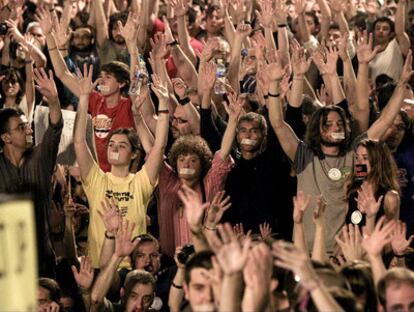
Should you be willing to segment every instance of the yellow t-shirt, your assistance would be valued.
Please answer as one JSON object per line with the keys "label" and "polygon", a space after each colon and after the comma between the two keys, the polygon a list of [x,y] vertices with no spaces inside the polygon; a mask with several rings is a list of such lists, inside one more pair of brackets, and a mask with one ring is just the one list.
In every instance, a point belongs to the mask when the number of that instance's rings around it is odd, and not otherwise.
{"label": "yellow t-shirt", "polygon": [[94,161],[94,163],[86,179],[82,184],[88,199],[90,211],[90,219],[88,233],[88,253],[91,259],[94,268],[98,268],[101,250],[105,236],[105,227],[101,217],[98,213],[98,209],[102,211],[101,201],[105,198],[114,198],[124,218],[136,223],[133,235],[135,236],[141,234],[146,233],[146,209],[154,189],[156,185],[151,184],[144,165],[142,169],[136,174],[130,174],[126,177],[122,178],[116,177],[109,173],[104,173]]}

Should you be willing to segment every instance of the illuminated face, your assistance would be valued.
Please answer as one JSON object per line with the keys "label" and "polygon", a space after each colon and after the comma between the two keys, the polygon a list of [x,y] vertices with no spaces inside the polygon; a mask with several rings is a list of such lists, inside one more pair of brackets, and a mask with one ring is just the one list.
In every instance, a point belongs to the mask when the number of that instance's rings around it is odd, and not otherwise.
{"label": "illuminated face", "polygon": [[20,86],[19,83],[16,79],[10,78],[12,79],[4,80],[2,83],[2,88],[3,92],[6,97],[16,97],[20,90]]}
{"label": "illuminated face", "polygon": [[218,10],[215,10],[208,18],[207,16],[206,25],[206,31],[210,34],[216,35],[219,34],[224,24],[223,18],[220,15]]}
{"label": "illuminated face", "polygon": [[45,47],[46,43],[46,38],[42,31],[41,27],[35,26],[30,29],[30,34],[36,39],[36,43],[38,43],[38,47],[41,49],[43,49]]}
{"label": "illuminated face", "polygon": [[157,273],[160,267],[160,255],[157,248],[156,244],[152,242],[146,242],[138,245],[138,249],[137,256],[135,262],[135,269],[139,269],[144,270],[152,274]]}
{"label": "illuminated face", "polygon": [[213,294],[207,270],[203,268],[193,268],[190,273],[190,280],[189,284],[185,283],[184,284],[185,298],[189,301],[192,311],[196,312],[199,311],[214,311]]}
{"label": "illuminated face", "polygon": [[340,43],[341,35],[340,31],[337,29],[330,29],[328,32],[328,42],[333,45],[333,46],[338,47]]}
{"label": "illuminated face", "polygon": [[200,178],[202,169],[201,166],[201,162],[199,157],[195,154],[188,154],[186,155],[179,155],[177,159],[177,170],[179,178],[185,180],[197,180]]}
{"label": "illuminated face", "polygon": [[406,282],[393,282],[386,286],[385,296],[386,302],[385,311],[390,312],[397,312],[414,311],[414,287]]}
{"label": "illuminated face", "polygon": [[72,44],[75,49],[79,51],[84,51],[88,49],[91,46],[92,42],[92,34],[89,28],[81,28],[76,30],[73,34],[72,39]]}
{"label": "illuminated face", "polygon": [[154,298],[154,290],[152,284],[147,284],[137,283],[133,288],[127,300],[126,308],[125,312],[142,312],[149,311]]}
{"label": "illuminated face", "polygon": [[123,134],[114,134],[110,139],[108,144],[107,153],[108,161],[110,165],[119,166],[129,166],[131,160],[136,157],[132,152],[132,148],[127,136]]}
{"label": "illuminated face", "polygon": [[366,165],[367,167],[367,173],[369,173],[371,169],[370,166],[369,157],[367,149],[364,146],[360,145],[359,145],[356,151],[355,156],[355,164],[358,165]]}
{"label": "illuminated face", "polygon": [[384,44],[388,43],[391,39],[392,35],[391,28],[388,22],[378,22],[375,27],[374,32],[375,42],[378,44]]}
{"label": "illuminated face", "polygon": [[344,122],[341,117],[340,114],[334,111],[330,111],[328,115],[325,125],[321,125],[320,131],[322,139],[323,144],[330,145],[339,145],[345,138],[345,127]]}
{"label": "illuminated face", "polygon": [[237,140],[239,145],[242,152],[258,152],[262,144],[264,137],[257,121],[241,121],[238,127]]}
{"label": "illuminated face", "polygon": [[308,15],[305,15],[305,18],[306,24],[308,28],[312,35],[317,35],[319,31],[319,27],[316,23],[315,25],[315,21],[313,17]]}
{"label": "illuminated face", "polygon": [[115,77],[115,76],[111,74],[104,71],[102,71],[100,75],[98,88],[100,92],[103,96],[109,96],[114,94],[121,91],[119,90],[126,84],[122,83],[119,83]]}
{"label": "illuminated face", "polygon": [[180,105],[178,105],[175,110],[174,113],[173,117],[171,130],[174,138],[177,138],[182,135],[187,135],[192,133],[192,130],[190,124],[189,124],[187,115],[184,108]]}
{"label": "illuminated face", "polygon": [[33,143],[33,131],[25,115],[22,115],[18,117],[13,117],[9,119],[8,131],[2,135],[2,140],[7,144],[9,144],[14,147],[23,150],[25,150],[30,147]]}
{"label": "illuminated face", "polygon": [[121,45],[125,44],[125,41],[122,35],[121,36],[121,31],[119,27],[118,28],[118,23],[115,23],[111,31],[112,33],[113,41],[117,44]]}

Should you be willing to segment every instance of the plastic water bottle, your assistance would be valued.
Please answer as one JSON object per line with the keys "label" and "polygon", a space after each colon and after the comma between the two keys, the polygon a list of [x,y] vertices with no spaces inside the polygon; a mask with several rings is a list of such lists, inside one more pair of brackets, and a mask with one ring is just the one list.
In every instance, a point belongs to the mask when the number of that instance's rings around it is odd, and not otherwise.
{"label": "plastic water bottle", "polygon": [[145,62],[141,56],[139,58],[139,63],[134,75],[134,79],[131,82],[129,90],[129,94],[132,95],[139,95],[140,93],[144,77],[148,77],[148,75]]}
{"label": "plastic water bottle", "polygon": [[216,68],[216,80],[215,84],[214,89],[215,94],[220,95],[222,95],[226,93],[225,83],[226,67],[223,60],[218,58]]}

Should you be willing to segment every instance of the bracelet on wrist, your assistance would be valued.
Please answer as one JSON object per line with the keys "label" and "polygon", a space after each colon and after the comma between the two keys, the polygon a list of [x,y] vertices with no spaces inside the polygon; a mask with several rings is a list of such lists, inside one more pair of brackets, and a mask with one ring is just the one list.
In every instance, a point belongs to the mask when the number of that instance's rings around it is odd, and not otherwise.
{"label": "bracelet on wrist", "polygon": [[183,106],[184,106],[190,102],[190,101],[189,97],[184,97],[186,98],[180,99],[179,98],[178,103]]}
{"label": "bracelet on wrist", "polygon": [[287,26],[287,24],[285,23],[280,24],[276,25],[280,28],[288,27]]}
{"label": "bracelet on wrist", "polygon": [[33,62],[33,60],[31,59],[27,60],[25,60],[24,63],[27,64],[32,64]]}
{"label": "bracelet on wrist", "polygon": [[158,114],[169,114],[169,110],[167,109],[163,109],[165,110],[158,110]]}
{"label": "bracelet on wrist", "polygon": [[268,96],[271,97],[275,98],[280,97],[281,94],[279,93],[275,94],[271,94],[269,91]]}
{"label": "bracelet on wrist", "polygon": [[57,47],[52,47],[54,48],[48,48],[48,51],[52,51],[57,50]]}
{"label": "bracelet on wrist", "polygon": [[211,231],[217,231],[217,227],[209,227],[205,225],[204,224],[204,229]]}
{"label": "bracelet on wrist", "polygon": [[172,283],[171,285],[173,285],[171,286],[177,289],[181,289],[184,287],[182,285],[178,285],[173,282]]}
{"label": "bracelet on wrist", "polygon": [[115,236],[111,236],[109,235],[107,229],[105,232],[105,238],[112,240],[115,240]]}
{"label": "bracelet on wrist", "polygon": [[405,254],[394,254],[394,257],[399,258],[405,258]]}

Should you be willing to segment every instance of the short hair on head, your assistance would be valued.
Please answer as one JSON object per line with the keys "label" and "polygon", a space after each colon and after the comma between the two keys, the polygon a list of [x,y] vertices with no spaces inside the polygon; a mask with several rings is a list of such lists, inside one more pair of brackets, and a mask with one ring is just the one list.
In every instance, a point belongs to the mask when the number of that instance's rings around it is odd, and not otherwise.
{"label": "short hair on head", "polygon": [[153,293],[155,291],[156,283],[156,281],[152,274],[143,270],[134,269],[126,275],[126,278],[124,284],[124,294],[122,298],[121,299],[121,305],[124,310],[126,306],[126,304],[131,293],[136,284],[151,285],[153,289]]}
{"label": "short hair on head", "polygon": [[211,259],[214,254],[212,251],[202,251],[200,252],[194,253],[188,260],[185,266],[185,273],[184,278],[185,282],[188,286],[191,280],[191,272],[193,269],[202,268],[208,270],[212,269],[212,263]]}
{"label": "short hair on head", "polygon": [[213,13],[216,11],[220,10],[220,7],[218,5],[214,4],[211,4],[207,7],[206,12],[206,17],[207,19],[212,17]]}
{"label": "short hair on head", "polygon": [[194,154],[199,157],[201,165],[201,173],[202,177],[207,173],[211,166],[213,155],[206,141],[201,137],[197,135],[185,135],[181,136],[174,142],[168,155],[169,162],[173,168],[177,171],[177,160],[180,155],[185,155]]}
{"label": "short hair on head", "polygon": [[127,89],[128,90],[130,82],[130,72],[128,67],[125,63],[117,61],[112,61],[112,62],[105,64],[101,66],[101,71],[103,71],[109,74],[114,76],[118,83],[122,83],[126,84],[121,88],[121,93],[125,93]]}
{"label": "short hair on head", "polygon": [[155,237],[148,233],[144,233],[146,234],[141,234],[136,237],[139,241],[137,246],[134,250],[131,255],[131,259],[133,264],[135,263],[138,253],[138,249],[142,244],[149,243],[154,243],[158,252],[160,251],[160,246],[158,241]]}
{"label": "short hair on head", "polygon": [[114,39],[112,35],[112,31],[115,26],[116,26],[118,21],[122,21],[121,22],[124,26],[126,22],[128,17],[128,13],[127,11],[123,11],[121,12],[117,12],[110,15],[108,26],[108,35],[110,40],[113,41]]}
{"label": "short hair on head", "polygon": [[259,127],[259,129],[262,133],[263,136],[267,136],[267,124],[266,120],[263,115],[257,113],[251,112],[248,113],[244,115],[239,118],[237,126],[237,130],[239,130],[239,127],[242,122],[257,122]]}
{"label": "short hair on head", "polygon": [[[16,108],[2,108],[4,109],[0,109],[0,136],[9,131],[9,120],[14,117],[19,117],[24,114],[20,109]],[[4,147],[4,141],[0,138],[0,147]]]}
{"label": "short hair on head", "polygon": [[384,276],[379,280],[377,288],[379,301],[381,305],[386,306],[386,291],[387,287],[391,284],[397,284],[399,285],[405,283],[409,284],[410,286],[414,288],[414,273],[408,269],[404,268],[392,268],[386,272]]}
{"label": "short hair on head", "polygon": [[376,25],[381,22],[383,22],[388,23],[391,31],[393,34],[395,31],[395,24],[389,17],[385,16],[380,16],[382,17],[379,17],[374,21],[372,29],[375,30]]}
{"label": "short hair on head", "polygon": [[139,151],[141,146],[140,143],[138,136],[135,129],[131,128],[119,128],[113,131],[112,131],[108,139],[108,145],[110,140],[114,135],[125,135],[128,139],[128,140],[131,145],[132,154],[133,153],[135,153]]}
{"label": "short hair on head", "polygon": [[38,286],[48,290],[49,292],[49,299],[52,301],[59,303],[61,296],[61,291],[59,286],[57,282],[54,280],[50,278],[39,278],[38,282]]}
{"label": "short hair on head", "polygon": [[308,16],[312,18],[314,22],[315,25],[318,26],[320,25],[320,22],[318,16],[317,16],[315,11],[313,10],[309,11],[307,11],[305,12],[305,16]]}

